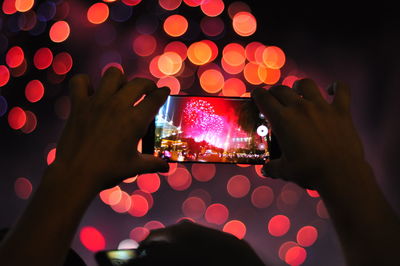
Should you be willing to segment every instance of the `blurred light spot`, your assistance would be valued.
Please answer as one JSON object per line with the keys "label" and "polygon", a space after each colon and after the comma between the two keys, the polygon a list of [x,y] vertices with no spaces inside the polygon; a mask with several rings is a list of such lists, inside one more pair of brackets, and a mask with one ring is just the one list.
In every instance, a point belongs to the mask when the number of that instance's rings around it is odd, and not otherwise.
{"label": "blurred light spot", "polygon": [[181,4],[182,0],[159,0],[159,5],[166,10],[170,10],[169,11],[177,9]]}
{"label": "blurred light spot", "polygon": [[251,35],[256,31],[257,27],[257,23],[255,18],[251,13],[247,12],[237,12],[233,18],[233,26],[234,30],[238,35],[246,37]]}
{"label": "blurred light spot", "polygon": [[[263,67],[255,63],[250,62],[248,63],[247,63],[244,69],[244,76],[247,82],[248,82],[253,85],[258,85],[262,83],[263,83],[263,81],[260,77],[259,72],[259,68],[261,68]],[[266,73],[267,72],[263,73],[266,74]]]}
{"label": "blurred light spot", "polygon": [[33,103],[38,101],[43,97],[44,93],[44,87],[42,83],[38,80],[32,80],[26,85],[25,90],[25,95],[27,100]]}
{"label": "blurred light spot", "polygon": [[255,165],[254,167],[257,175],[262,178],[265,179],[266,177],[262,174],[261,170],[263,166],[264,165]]}
{"label": "blurred light spot", "polygon": [[41,3],[40,3],[37,9],[37,17],[39,21],[45,22],[53,19],[56,13],[56,5],[54,2],[50,1],[46,1]]}
{"label": "blurred light spot", "polygon": [[243,81],[237,78],[231,78],[226,80],[222,89],[222,93],[224,96],[239,97],[246,92],[246,86],[243,82]]}
{"label": "blurred light spot", "polygon": [[146,239],[150,232],[147,228],[143,227],[137,227],[133,229],[132,229],[129,234],[130,238],[138,243]]}
{"label": "blurred light spot", "polygon": [[285,261],[285,257],[288,250],[293,247],[298,246],[298,244],[296,242],[292,241],[286,241],[288,242],[284,242],[280,247],[278,253],[280,259],[284,261]]}
{"label": "blurred light spot", "polygon": [[201,9],[203,12],[205,14],[210,17],[215,17],[219,15],[223,12],[225,6],[223,1],[221,0],[205,0],[207,1],[202,1],[201,5]]}
{"label": "blurred light spot", "polygon": [[189,197],[183,202],[182,207],[182,211],[185,216],[197,219],[203,216],[206,209],[206,206],[204,202],[201,198],[197,197]]}
{"label": "blurred light spot", "polygon": [[108,68],[113,67],[117,68],[123,73],[125,72],[121,64],[116,62],[111,62],[107,64],[102,68],[101,75],[102,76],[103,76],[105,72],[106,72]]}
{"label": "blurred light spot", "polygon": [[256,51],[260,49],[260,51],[264,51],[265,47],[266,46],[259,42],[250,42],[250,43],[246,45],[245,50],[246,58],[251,62],[258,62],[256,59]]}
{"label": "blurred light spot", "polygon": [[182,35],[187,31],[188,27],[188,22],[185,17],[176,14],[168,17],[164,22],[164,23],[163,27],[165,32],[169,35],[173,37],[178,37]]}
{"label": "blurred light spot", "polygon": [[26,122],[22,128],[20,129],[23,133],[28,134],[32,132],[36,129],[37,123],[37,118],[35,114],[33,112],[29,111],[25,111],[27,119]]}
{"label": "blurred light spot", "polygon": [[306,189],[307,194],[311,197],[316,198],[320,197],[319,193],[315,190]]}
{"label": "blurred light spot", "polygon": [[160,56],[155,56],[150,62],[149,66],[149,70],[151,74],[152,75],[157,78],[161,78],[167,76],[159,70],[158,63]]}
{"label": "blurred light spot", "polygon": [[289,86],[287,87],[292,87],[295,81],[297,81],[299,78],[298,77],[293,75],[288,75],[290,76],[285,77],[282,82],[282,85]]}
{"label": "blurred light spot", "polygon": [[73,61],[71,55],[67,52],[63,52],[58,54],[54,57],[53,63],[52,61],[52,67],[55,73],[59,75],[63,75],[68,73],[71,69],[73,64]]}
{"label": "blurred light spot", "polygon": [[285,63],[286,59],[286,57],[283,51],[279,47],[273,46],[269,46],[264,49],[263,54],[263,63],[268,67],[272,69],[278,69],[282,68]]}
{"label": "blurred light spot", "polygon": [[301,195],[300,191],[297,186],[294,185],[290,183],[288,183],[284,185],[280,194],[280,197],[282,201],[286,204],[291,205],[295,205],[299,202]]}
{"label": "blurred light spot", "polygon": [[22,108],[18,107],[14,107],[9,111],[8,116],[8,121],[9,125],[12,129],[17,130],[22,128],[26,122],[26,114],[24,110]]}
{"label": "blurred light spot", "polygon": [[164,48],[164,52],[174,52],[178,54],[181,58],[183,60],[185,60],[187,57],[187,46],[183,43],[179,41],[175,41],[168,43]]}
{"label": "blurred light spot", "polygon": [[131,207],[128,211],[132,216],[139,217],[146,215],[149,209],[149,205],[147,199],[143,196],[137,194],[133,194],[132,196],[131,194]]}
{"label": "blurred light spot", "polygon": [[15,47],[10,48],[7,53],[6,56],[6,61],[7,65],[11,68],[15,68],[19,66],[23,63],[24,59],[24,52],[21,47],[17,46],[13,46]]}
{"label": "blurred light spot", "polygon": [[173,174],[173,172],[174,174],[178,166],[178,163],[168,163],[169,165],[169,172],[167,173],[158,173],[161,175],[168,176]]}
{"label": "blurred light spot", "polygon": [[243,168],[252,166],[249,164],[235,164],[239,167],[242,167]]}
{"label": "blurred light spot", "polygon": [[123,240],[119,243],[117,248],[118,250],[131,249],[137,249],[139,246],[139,244],[135,241],[131,239],[126,239],[124,240]]}
{"label": "blurred light spot", "polygon": [[199,188],[194,190],[193,190],[189,193],[189,197],[197,197],[202,199],[206,205],[206,206],[210,204],[211,202],[211,197],[210,193],[203,189]]}
{"label": "blurred light spot", "polygon": [[161,88],[162,87],[169,87],[171,91],[170,94],[170,95],[174,95],[179,94],[180,90],[180,84],[178,79],[174,77],[170,76],[168,76],[160,79],[159,80],[157,83],[157,87]]}
{"label": "blurred light spot", "polygon": [[122,181],[125,183],[132,183],[136,181],[138,176],[135,176],[133,177],[128,178]]}
{"label": "blurred light spot", "polygon": [[17,12],[16,8],[15,3],[16,0],[4,0],[2,5],[2,9],[4,14],[9,15],[13,14]]}
{"label": "blurred light spot", "polygon": [[250,182],[248,178],[246,176],[242,175],[235,175],[230,178],[227,184],[227,190],[229,194],[230,195],[235,198],[241,198],[247,195],[250,189]]}
{"label": "blurred light spot", "polygon": [[48,68],[51,64],[53,60],[53,55],[52,51],[48,48],[44,47],[37,50],[35,53],[33,60],[35,67],[40,70]]}
{"label": "blurred light spot", "polygon": [[26,59],[24,59],[22,63],[22,64],[19,65],[19,66],[15,68],[11,68],[10,70],[10,74],[14,77],[19,77],[24,75],[27,69],[28,65]]}
{"label": "blurred light spot", "polygon": [[243,239],[246,233],[246,227],[244,223],[238,220],[231,220],[225,224],[223,228],[223,232],[229,233],[235,236],[240,239]]}
{"label": "blurred light spot", "polygon": [[231,3],[228,7],[228,14],[231,19],[239,12],[249,12],[250,14],[251,10],[250,8],[245,2],[238,1]]}
{"label": "blurred light spot", "polygon": [[106,3],[96,3],[92,5],[88,8],[87,15],[88,21],[94,24],[100,24],[106,21],[109,15],[109,9]]}
{"label": "blurred light spot", "polygon": [[50,150],[47,155],[46,160],[47,164],[49,165],[53,163],[55,159],[56,155],[56,148],[54,148]]}
{"label": "blurred light spot", "polygon": [[154,200],[152,194],[145,192],[139,189],[137,190],[136,190],[131,194],[134,195],[139,195],[143,197],[147,200],[148,206],[149,211],[153,206],[154,202]]}
{"label": "blurred light spot", "polygon": [[262,80],[265,84],[272,85],[276,83],[280,80],[281,74],[280,69],[275,69],[259,67],[259,75]]}
{"label": "blurred light spot", "polygon": [[219,35],[224,32],[225,25],[222,19],[217,17],[205,17],[201,19],[200,25],[201,29],[205,35],[212,37],[214,37]]}
{"label": "blurred light spot", "polygon": [[232,66],[239,66],[245,63],[246,57],[245,55],[245,51],[244,47],[239,44],[235,43],[231,43],[227,45],[226,45],[223,50],[223,58],[225,62]]}
{"label": "blurred light spot", "polygon": [[314,244],[318,237],[318,232],[316,228],[312,226],[305,226],[301,228],[297,233],[296,239],[298,244],[304,247],[308,247]]}
{"label": "blurred light spot", "polygon": [[198,181],[202,182],[206,182],[210,180],[214,177],[216,172],[216,168],[214,164],[192,164],[191,171],[194,178]]}
{"label": "blurred light spot", "polygon": [[237,66],[233,66],[226,62],[223,56],[221,59],[221,66],[223,67],[224,71],[228,73],[233,75],[241,73],[244,69],[245,65],[245,63],[241,63],[243,64]]}
{"label": "blurred light spot", "polygon": [[121,199],[121,190],[119,186],[116,186],[111,188],[103,190],[99,193],[100,200],[101,199],[105,204],[109,205],[113,205],[118,203]]}
{"label": "blurred light spot", "polygon": [[156,192],[159,188],[161,183],[160,180],[159,176],[155,173],[151,173],[149,174],[143,174],[138,176],[137,180],[137,184],[139,188],[143,191],[148,193],[152,193]]}
{"label": "blurred light spot", "polygon": [[149,56],[155,52],[157,45],[156,39],[151,35],[146,34],[142,34],[135,38],[133,42],[133,49],[135,53],[141,56]]}
{"label": "blurred light spot", "polygon": [[260,186],[253,190],[251,197],[251,201],[253,205],[254,206],[258,208],[266,208],[272,204],[274,197],[274,193],[272,189],[270,187],[266,186]]}
{"label": "blurred light spot", "polygon": [[289,230],[290,226],[290,221],[288,217],[284,215],[277,215],[273,217],[272,217],[269,222],[268,225],[268,229],[269,233],[273,236],[278,237],[285,235]]}
{"label": "blurred light spot", "polygon": [[82,243],[84,247],[93,252],[96,252],[105,249],[106,245],[106,242],[104,237],[100,231],[93,227],[87,226],[82,228],[79,235],[81,243]]}
{"label": "blurred light spot", "polygon": [[122,0],[123,3],[130,6],[134,6],[139,4],[142,0]]}
{"label": "blurred light spot", "polygon": [[70,34],[70,28],[69,24],[65,21],[58,21],[51,26],[49,33],[50,38],[53,42],[58,43],[65,41],[69,36]]}
{"label": "blurred light spot", "polygon": [[285,258],[285,262],[290,265],[293,266],[295,266],[303,264],[306,259],[307,255],[307,253],[305,249],[301,247],[297,246],[293,247],[291,247],[286,253]]}
{"label": "blurred light spot", "polygon": [[6,98],[0,95],[0,117],[1,117],[6,113],[8,108],[8,104]]}
{"label": "blurred light spot", "polygon": [[22,199],[28,199],[30,196],[32,192],[32,185],[28,178],[21,177],[19,178],[17,178],[14,183],[14,189],[17,196],[18,197]]}
{"label": "blurred light spot", "polygon": [[150,221],[145,224],[144,227],[151,231],[151,230],[162,229],[160,228],[165,228],[164,224],[159,221],[153,220],[154,221]]}
{"label": "blurred light spot", "polygon": [[132,8],[120,2],[115,2],[117,3],[112,4],[110,10],[110,16],[112,19],[113,20],[117,22],[124,22],[131,18],[132,14]]}
{"label": "blurred light spot", "polygon": [[20,29],[24,31],[28,31],[34,28],[37,22],[37,20],[36,13],[32,10],[29,11],[21,14],[20,15],[18,19],[18,25]]}
{"label": "blurred light spot", "polygon": [[209,40],[203,40],[200,42],[207,44],[211,50],[211,58],[207,61],[210,62],[211,62],[215,60],[218,55],[218,47],[213,41]]}
{"label": "blurred light spot", "polygon": [[15,6],[16,10],[20,12],[24,12],[28,11],[32,8],[34,4],[34,0],[15,0]]}
{"label": "blurred light spot", "polygon": [[185,168],[181,167],[178,167],[175,172],[167,177],[167,181],[170,186],[175,190],[181,191],[185,190],[190,187],[190,186],[192,182],[192,178],[189,171]]}
{"label": "blurred light spot", "polygon": [[228,208],[224,205],[219,203],[217,203],[210,205],[206,210],[205,214],[205,218],[208,223],[220,225],[225,223],[227,220],[229,216],[229,212]]}
{"label": "blurred light spot", "polygon": [[10,73],[8,69],[5,65],[0,65],[0,87],[5,86],[8,82],[10,78]]}
{"label": "blurred light spot", "polygon": [[212,56],[212,52],[213,52],[211,48],[206,42],[200,41],[201,42],[196,42],[191,44],[188,49],[187,51],[189,60],[194,64],[197,65],[203,65],[209,62]]}
{"label": "blurred light spot", "polygon": [[173,75],[179,72],[182,66],[182,59],[177,53],[173,52],[165,52],[159,57],[158,62],[158,67],[160,71],[166,75]]}
{"label": "blurred light spot", "polygon": [[316,206],[316,211],[319,217],[325,219],[329,219],[329,214],[327,210],[323,201],[322,200],[318,201],[318,202]]}
{"label": "blurred light spot", "polygon": [[183,0],[185,3],[186,4],[191,7],[196,7],[200,5],[203,0]]}
{"label": "blurred light spot", "polygon": [[123,191],[117,192],[119,191],[116,191],[112,192],[109,199],[111,200],[109,201],[114,201],[116,200],[114,194],[119,194],[119,200],[118,202],[114,204],[110,204],[111,207],[115,212],[120,213],[126,213],[131,207],[131,198],[129,194],[127,192]]}
{"label": "blurred light spot", "polygon": [[224,84],[224,78],[222,74],[218,70],[210,69],[203,72],[200,77],[200,84],[203,89],[204,90],[209,93],[216,93],[220,91],[223,88]]}

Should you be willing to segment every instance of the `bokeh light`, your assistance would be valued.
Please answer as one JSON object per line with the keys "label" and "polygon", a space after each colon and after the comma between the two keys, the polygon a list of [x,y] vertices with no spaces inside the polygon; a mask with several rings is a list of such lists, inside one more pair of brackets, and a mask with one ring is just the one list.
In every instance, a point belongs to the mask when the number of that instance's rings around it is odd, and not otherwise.
{"label": "bokeh light", "polygon": [[197,181],[204,182],[210,181],[215,175],[216,173],[216,168],[215,164],[192,164],[191,170],[193,176]]}
{"label": "bokeh light", "polygon": [[167,10],[171,11],[176,9],[181,5],[182,1],[183,0],[159,0],[159,5],[166,10]]}
{"label": "bokeh light", "polygon": [[221,72],[217,70],[211,69],[210,69],[203,72],[200,77],[200,83],[203,90],[209,93],[216,93],[220,91],[223,88],[224,84],[224,78]]}
{"label": "bokeh light", "polygon": [[284,215],[277,215],[273,217],[272,217],[269,222],[268,225],[268,231],[272,236],[279,237],[284,235],[289,231],[290,227],[290,221],[288,217]]}
{"label": "bokeh light", "polygon": [[210,17],[215,17],[219,15],[223,12],[225,6],[223,1],[221,0],[208,0],[204,1],[201,1],[201,9],[203,12],[205,14]]}
{"label": "bokeh light", "polygon": [[304,226],[297,232],[296,239],[298,244],[304,247],[308,247],[313,245],[317,239],[318,237],[318,232],[316,228],[312,226]]}
{"label": "bokeh light", "polygon": [[179,94],[181,87],[180,83],[178,79],[172,76],[168,76],[166,77],[160,78],[157,83],[157,86],[161,88],[162,87],[166,87],[170,88],[170,95],[174,95]]}
{"label": "bokeh light", "polygon": [[141,217],[145,215],[146,215],[149,210],[149,204],[147,200],[144,196],[138,194],[135,194],[131,195],[131,206],[129,210],[128,209],[129,214],[130,214],[135,217]]}
{"label": "bokeh light", "polygon": [[230,178],[227,184],[227,190],[229,194],[230,195],[235,198],[241,198],[247,195],[250,189],[251,184],[249,180],[246,176],[242,175],[235,175]]}
{"label": "bokeh light", "polygon": [[175,171],[175,172],[168,176],[167,179],[168,184],[175,190],[181,191],[185,190],[190,187],[190,186],[192,182],[192,177],[190,173],[186,168],[182,167],[178,167]]}
{"label": "bokeh light", "polygon": [[26,12],[30,10],[33,6],[35,1],[33,0],[15,0],[15,9],[20,12]]}
{"label": "bokeh light", "polygon": [[293,246],[295,247],[292,247],[286,252],[285,257],[285,262],[290,265],[293,266],[295,266],[303,264],[307,257],[307,253],[305,249],[301,247],[297,246]]}
{"label": "bokeh light", "polygon": [[0,65],[0,87],[1,87],[5,86],[8,82],[10,78],[10,73],[8,68],[4,65]]}
{"label": "bokeh light", "polygon": [[224,205],[220,203],[214,203],[207,207],[205,214],[205,218],[208,223],[214,224],[221,225],[225,223],[229,217],[229,212],[228,208]]}
{"label": "bokeh light", "polygon": [[157,191],[159,189],[161,182],[159,177],[158,174],[154,173],[150,174],[143,174],[138,176],[137,181],[138,187],[143,191],[149,193],[153,193]]}
{"label": "bokeh light", "polygon": [[165,52],[165,53],[161,55],[158,59],[158,67],[160,71],[166,75],[172,75],[176,74],[181,70],[182,64],[182,59],[177,53],[173,52]]}
{"label": "bokeh light", "polygon": [[29,179],[28,179],[24,177],[20,177],[16,179],[14,183],[14,189],[17,196],[18,197],[22,199],[28,199],[30,196],[32,192],[32,185]]}
{"label": "bokeh light", "polygon": [[203,216],[206,209],[206,206],[204,202],[201,198],[197,197],[189,197],[183,202],[182,207],[182,211],[185,216],[192,218],[197,219]]}
{"label": "bokeh light", "polygon": [[8,121],[9,125],[12,129],[17,130],[22,128],[26,122],[26,115],[24,110],[20,107],[14,107],[9,111],[8,116]]}
{"label": "bokeh light", "polygon": [[269,46],[264,49],[263,54],[263,63],[269,68],[274,69],[278,69],[282,68],[285,63],[286,59],[286,57],[284,53],[281,48],[274,46]]}
{"label": "bokeh light", "polygon": [[254,34],[257,28],[257,22],[255,18],[252,14],[248,12],[243,11],[235,14],[232,21],[233,27],[233,28],[238,35],[246,37],[251,35]]}
{"label": "bokeh light", "polygon": [[70,28],[69,24],[65,21],[58,21],[51,26],[49,33],[50,38],[53,42],[58,43],[65,41],[69,36],[70,34]]}
{"label": "bokeh light", "polygon": [[85,226],[80,230],[79,237],[81,242],[84,247],[93,252],[96,252],[105,249],[106,245],[106,243],[105,239],[103,235],[99,230],[94,227],[90,226]]}
{"label": "bokeh light", "polygon": [[71,56],[68,52],[64,52],[57,54],[54,58],[54,59],[52,63],[52,67],[55,73],[59,75],[63,75],[68,73],[71,69],[73,64],[73,60]]}
{"label": "bokeh light", "polygon": [[223,232],[229,233],[235,236],[240,239],[242,239],[245,237],[246,233],[246,227],[244,223],[238,220],[231,220],[225,224],[223,228]]}
{"label": "bokeh light", "polygon": [[28,101],[33,103],[38,101],[43,97],[45,89],[41,81],[37,80],[32,80],[26,85],[25,90],[25,94],[26,98]]}
{"label": "bokeh light", "polygon": [[246,91],[246,86],[242,80],[237,78],[231,78],[226,80],[222,89],[222,94],[225,96],[235,97],[239,97],[245,93]]}
{"label": "bokeh light", "polygon": [[36,68],[40,70],[42,70],[47,68],[52,64],[53,58],[53,54],[51,50],[48,48],[45,47],[38,49],[35,53],[33,60],[33,62]]}
{"label": "bokeh light", "polygon": [[198,65],[203,65],[211,61],[211,60],[213,53],[212,49],[209,44],[203,41],[199,41],[201,42],[196,42],[191,44],[189,47],[187,51],[187,55],[189,59],[193,64]]}
{"label": "bokeh light", "polygon": [[270,187],[266,186],[260,186],[256,188],[252,191],[251,198],[252,205],[258,208],[265,208],[269,207],[272,203],[274,199],[274,194],[273,190]]}
{"label": "bokeh light", "polygon": [[46,161],[48,165],[52,164],[54,162],[56,155],[56,148],[52,148],[51,151],[50,149],[46,157]]}
{"label": "bokeh light", "polygon": [[135,227],[135,228],[131,230],[129,235],[131,239],[137,242],[138,243],[146,239],[150,232],[149,229],[148,229],[144,227]]}
{"label": "bokeh light", "polygon": [[133,42],[133,49],[136,54],[140,56],[148,56],[152,55],[155,51],[157,46],[157,42],[154,36],[147,34],[143,34],[136,37]]}
{"label": "bokeh light", "polygon": [[87,12],[87,17],[88,21],[94,24],[100,24],[106,21],[109,16],[109,9],[107,5],[107,4],[98,2],[100,3],[96,3],[90,6]]}
{"label": "bokeh light", "polygon": [[19,66],[23,63],[25,57],[24,52],[22,48],[18,46],[13,46],[15,47],[10,48],[7,53],[5,58],[7,65],[11,68],[15,68]]}
{"label": "bokeh light", "polygon": [[164,22],[164,23],[163,27],[165,32],[169,35],[173,37],[178,37],[182,35],[187,31],[188,27],[188,22],[186,18],[184,16],[176,14],[177,15],[172,15],[167,18]]}

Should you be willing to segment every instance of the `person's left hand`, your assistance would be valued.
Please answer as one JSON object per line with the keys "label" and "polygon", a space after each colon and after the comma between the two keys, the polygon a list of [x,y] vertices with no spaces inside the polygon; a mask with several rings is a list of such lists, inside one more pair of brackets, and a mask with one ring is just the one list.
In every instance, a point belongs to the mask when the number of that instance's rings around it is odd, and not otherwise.
{"label": "person's left hand", "polygon": [[[142,78],[136,78],[128,82],[125,81],[123,74],[119,69],[111,67],[103,75],[99,87],[93,94],[89,96],[90,81],[87,75],[76,75],[70,80],[71,100],[71,113],[56,150],[56,157],[53,167],[58,167],[69,173],[69,178],[73,179],[77,175],[75,182],[80,185],[86,185],[93,188],[97,192],[108,187],[114,186],[124,179],[138,174],[152,172],[168,172],[168,163],[151,155],[141,154],[137,149],[138,143],[146,132],[149,125],[169,94],[169,88],[157,88],[156,84],[150,80]],[[145,96],[142,101],[134,106],[143,96]]]}

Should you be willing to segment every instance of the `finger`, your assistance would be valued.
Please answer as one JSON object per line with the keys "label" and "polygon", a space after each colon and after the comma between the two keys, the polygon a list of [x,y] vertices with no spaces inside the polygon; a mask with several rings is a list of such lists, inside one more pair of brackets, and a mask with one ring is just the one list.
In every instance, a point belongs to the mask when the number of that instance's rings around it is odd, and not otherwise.
{"label": "finger", "polygon": [[69,81],[70,92],[71,104],[72,110],[76,110],[78,105],[83,101],[88,98],[90,84],[90,80],[88,76],[89,75],[82,74],[78,74],[71,78],[70,83]]}
{"label": "finger", "polygon": [[279,114],[282,110],[284,107],[274,96],[270,94],[270,92],[263,88],[256,88],[256,89],[252,91],[252,97],[254,101],[261,113],[265,115],[269,121],[272,121],[278,118]]}
{"label": "finger", "polygon": [[134,78],[134,79],[125,84],[116,94],[115,96],[117,101],[121,102],[121,106],[131,106],[139,100],[144,95],[151,94],[154,90],[158,89],[157,88],[156,84],[152,81],[148,79],[142,78]]}
{"label": "finger", "polygon": [[315,102],[322,102],[324,101],[318,87],[314,81],[310,79],[302,79],[296,81],[293,86],[293,89],[301,95],[306,99]]}
{"label": "finger", "polygon": [[329,90],[334,93],[334,98],[332,103],[334,106],[340,110],[345,111],[349,111],[350,107],[350,99],[351,99],[349,87],[345,84],[341,82],[334,82]]}
{"label": "finger", "polygon": [[141,116],[143,120],[144,124],[146,128],[154,118],[155,116],[158,112],[160,108],[165,102],[171,90],[167,87],[161,87],[163,88],[158,88],[147,95],[146,96],[135,108],[135,112],[131,112],[135,116]]}
{"label": "finger", "polygon": [[279,159],[272,160],[265,164],[262,169],[262,174],[266,177],[270,177],[275,179],[278,178],[285,180],[287,180],[290,178],[288,173],[287,172],[287,167],[284,159],[281,158]]}
{"label": "finger", "polygon": [[169,166],[168,162],[165,161],[152,155],[146,154],[141,154],[141,159],[139,160],[140,164],[138,165],[137,166],[137,170],[138,174],[151,173],[162,172],[164,173],[169,171]]}
{"label": "finger", "polygon": [[269,91],[281,104],[285,106],[289,106],[293,105],[297,103],[299,99],[299,95],[297,94],[289,87],[281,85],[277,85],[279,86],[274,86],[269,89]]}
{"label": "finger", "polygon": [[106,70],[101,80],[99,88],[96,92],[95,94],[95,98],[99,101],[103,101],[111,97],[125,81],[124,76],[121,70],[115,67],[111,67]]}

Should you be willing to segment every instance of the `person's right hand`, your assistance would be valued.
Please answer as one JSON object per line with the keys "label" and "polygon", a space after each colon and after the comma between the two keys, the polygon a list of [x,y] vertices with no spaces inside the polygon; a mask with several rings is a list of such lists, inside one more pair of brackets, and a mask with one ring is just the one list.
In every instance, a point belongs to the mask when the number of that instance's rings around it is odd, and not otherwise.
{"label": "person's right hand", "polygon": [[341,173],[355,167],[365,164],[363,148],[361,142],[353,124],[350,112],[350,93],[348,87],[341,83],[335,82],[329,89],[336,94],[331,104],[322,97],[316,84],[310,79],[297,80],[292,89],[286,86],[275,86],[269,89],[258,88],[254,90],[252,96],[259,109],[271,123],[273,133],[277,137],[282,153],[281,158],[272,160],[264,165],[263,170],[266,176],[292,181],[305,188],[318,189],[330,179],[340,178]]}

